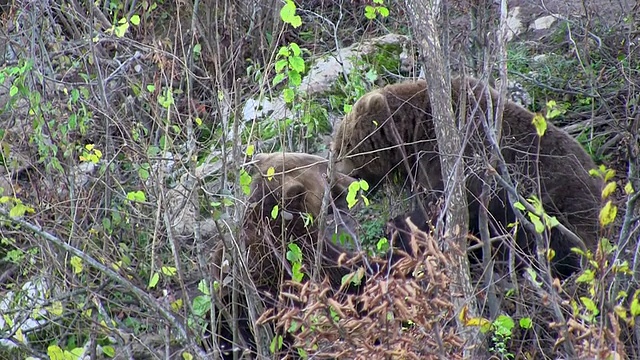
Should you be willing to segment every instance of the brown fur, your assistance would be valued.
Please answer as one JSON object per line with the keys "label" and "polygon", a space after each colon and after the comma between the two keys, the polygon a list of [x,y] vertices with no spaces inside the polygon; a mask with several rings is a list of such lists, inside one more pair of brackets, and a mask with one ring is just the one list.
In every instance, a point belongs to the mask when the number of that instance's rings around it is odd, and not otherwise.
{"label": "brown fur", "polygon": [[[325,272],[339,287],[341,276],[349,272],[347,268],[338,266],[338,258],[346,250],[332,242],[332,235],[341,232],[353,233],[351,222],[345,212],[347,208],[346,197],[349,185],[355,179],[337,172],[334,185],[330,190],[330,201],[327,218],[330,222],[324,235],[318,237],[316,224],[319,218],[325,189],[330,184],[327,175],[327,160],[319,156],[300,153],[272,153],[255,155],[253,163],[251,191],[244,219],[243,235],[247,249],[247,264],[257,288],[276,294],[282,281],[290,278],[289,264],[286,260],[287,244],[296,243],[302,250],[306,277],[313,271],[318,238],[323,241],[323,262]],[[277,217],[273,219],[271,215],[273,207],[277,205],[279,209]],[[308,213],[312,221],[307,227],[304,220]],[[267,175],[270,167],[276,172],[271,176]],[[213,260],[220,264],[221,253]]]}
{"label": "brown fur", "polygon": [[[327,217],[329,223],[324,234],[319,237],[317,225],[321,210],[324,193],[330,182],[327,176],[327,160],[318,156],[300,153],[255,154],[250,172],[252,176],[251,191],[243,221],[242,237],[246,246],[246,264],[249,274],[266,306],[270,308],[275,307],[281,287],[285,281],[291,279],[291,268],[286,256],[289,243],[296,243],[302,250],[304,281],[308,280],[310,275],[314,270],[318,240],[322,241],[323,257],[321,261],[323,274],[328,276],[334,289],[340,288],[342,277],[354,270],[357,265],[347,266],[339,263],[339,258],[350,251],[332,241],[333,234],[345,232],[353,235],[353,227],[345,212],[347,208],[346,197],[349,185],[355,179],[342,174],[336,174],[334,186],[330,190],[330,200]],[[219,243],[213,254],[214,278],[222,280],[226,277],[228,269],[222,270],[223,259],[225,253],[223,244]],[[241,309],[242,315],[238,327],[242,336],[251,348],[255,346],[249,323],[246,319],[246,310]],[[220,343],[229,348],[230,330],[232,326],[223,322],[218,338]],[[274,220],[270,214],[276,204],[279,208],[278,215]],[[309,214],[314,222],[305,226],[304,214]],[[275,172],[271,177],[266,174],[271,167]]]}
{"label": "brown fur", "polygon": [[[332,147],[338,170],[355,177],[364,178],[374,187],[386,176],[395,171],[406,178],[408,174],[403,163],[403,152],[407,155],[412,174],[420,184],[432,190],[440,191],[444,189],[429,98],[425,80],[392,85],[370,92],[357,101],[335,132]],[[529,196],[538,187],[534,180],[539,177],[543,204],[549,214],[557,216],[558,220],[579,236],[589,248],[595,248],[599,229],[598,220],[599,197],[602,181],[589,176],[588,171],[597,166],[578,142],[565,132],[550,123],[544,136],[540,139],[539,160],[536,165],[539,139],[531,122],[535,114],[508,100],[505,105],[501,144],[502,154],[522,195]],[[476,227],[479,208],[477,198],[481,191],[481,177],[485,163],[474,164],[474,159],[483,158],[488,154],[482,121],[487,109],[487,92],[491,97],[494,114],[498,92],[471,78],[457,78],[452,80],[452,96],[454,112],[460,117],[461,101],[467,104],[464,109],[468,125],[465,138],[469,139],[465,149],[465,159],[471,228]],[[513,213],[503,190],[498,196],[494,196],[489,205],[489,211],[502,227],[513,221]],[[556,251],[559,260],[570,253],[572,243],[554,231],[551,245]],[[400,139],[399,143],[394,133],[394,126]]]}

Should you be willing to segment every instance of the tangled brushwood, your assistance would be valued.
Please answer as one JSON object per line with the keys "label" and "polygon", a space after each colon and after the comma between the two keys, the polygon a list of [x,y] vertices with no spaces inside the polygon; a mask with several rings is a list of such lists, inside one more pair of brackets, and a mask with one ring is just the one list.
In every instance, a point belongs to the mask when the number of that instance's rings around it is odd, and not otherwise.
{"label": "tangled brushwood", "polygon": [[394,263],[386,259],[373,260],[372,267],[379,269],[369,276],[361,294],[331,296],[330,284],[287,282],[287,291],[281,293],[281,300],[294,298],[304,306],[286,308],[266,320],[274,320],[280,333],[290,333],[295,339],[293,346],[312,358],[369,359],[435,359],[444,356],[450,359],[461,358],[463,343],[455,333],[454,308],[450,301],[449,284],[450,280],[446,264],[450,262],[450,255],[440,251],[436,238],[415,228],[411,236],[413,243],[423,250],[415,258],[406,253]]}

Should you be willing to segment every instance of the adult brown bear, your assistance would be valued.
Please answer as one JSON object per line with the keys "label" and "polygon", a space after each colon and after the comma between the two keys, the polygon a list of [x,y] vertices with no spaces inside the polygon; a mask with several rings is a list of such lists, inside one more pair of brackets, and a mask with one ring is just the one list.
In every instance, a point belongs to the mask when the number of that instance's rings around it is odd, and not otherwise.
{"label": "adult brown bear", "polygon": [[[330,191],[330,201],[327,207],[330,223],[326,227],[325,234],[318,236],[317,221],[320,216],[325,189],[330,186],[327,171],[328,161],[321,157],[309,154],[281,152],[255,155],[254,160],[251,193],[244,222],[244,231],[250,270],[258,287],[275,291],[279,283],[288,277],[286,254],[288,249],[285,243],[295,242],[301,248],[306,271],[310,273],[315,265],[315,257],[318,241],[322,241],[322,269],[337,285],[347,269],[338,265],[338,258],[346,250],[333,241],[333,234],[346,233],[355,238],[352,223],[347,213],[348,208],[346,198],[349,186],[355,179],[337,172]],[[273,218],[275,206],[278,206],[277,216]]]}
{"label": "adult brown bear", "polygon": [[[385,176],[397,172],[407,179],[410,171],[413,178],[429,190],[441,192],[444,188],[429,97],[425,80],[391,85],[368,93],[356,102],[350,112],[335,131],[332,146],[337,170],[349,175],[365,179],[375,188]],[[535,114],[510,101],[505,101],[500,147],[502,155],[520,194],[527,196],[538,193],[547,213],[557,217],[559,221],[581,238],[588,248],[593,249],[597,243],[599,229],[598,214],[602,181],[589,175],[589,170],[597,166],[575,139],[549,122],[544,137],[539,138],[532,122]],[[495,115],[499,93],[474,78],[460,77],[452,79],[451,90],[454,113],[466,121],[464,154],[471,230],[477,231],[480,195],[488,149],[483,122],[489,109]],[[569,251],[575,244],[554,227],[551,233],[550,245],[556,252],[555,269],[559,275],[569,275],[579,266],[579,259]],[[493,227],[504,228],[514,221],[514,215],[504,190],[497,188],[487,208],[494,220]],[[518,243],[528,254],[533,254],[532,241],[527,239],[527,233],[521,230],[517,237]]]}
{"label": "adult brown bear", "polygon": [[[334,234],[339,235],[343,233],[354,236],[352,222],[348,216],[346,198],[349,186],[355,179],[337,172],[332,183],[328,177],[327,170],[328,160],[308,153],[282,153],[257,154],[250,163],[252,179],[251,190],[243,220],[241,233],[246,247],[246,255],[236,268],[246,270],[267,308],[275,307],[282,284],[292,278],[292,266],[287,258],[288,244],[296,243],[302,251],[304,280],[308,280],[315,267],[318,245],[321,241],[322,258],[320,262],[322,274],[328,277],[333,288],[338,289],[344,275],[356,270],[359,265],[350,266],[340,263],[339,259],[345,253],[352,254],[349,249],[334,241]],[[241,344],[230,344],[231,330],[235,325],[239,329],[247,347],[252,349],[255,345],[246,310],[240,309],[242,319],[238,325],[222,324],[218,339],[226,349],[237,348]],[[230,267],[221,266],[226,261],[223,243],[219,243],[213,252],[214,277],[224,284]],[[325,189],[329,189],[330,196],[326,216],[328,221],[324,234],[319,234],[317,224],[320,217]],[[244,278],[236,274],[230,274],[238,279]]]}

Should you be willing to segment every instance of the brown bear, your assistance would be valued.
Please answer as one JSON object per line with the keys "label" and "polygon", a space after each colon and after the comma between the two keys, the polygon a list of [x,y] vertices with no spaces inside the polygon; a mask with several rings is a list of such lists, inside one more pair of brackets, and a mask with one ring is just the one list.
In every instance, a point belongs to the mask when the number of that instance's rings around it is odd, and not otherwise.
{"label": "brown bear", "polygon": [[[375,189],[381,180],[392,173],[398,173],[407,178],[415,178],[419,184],[432,191],[442,191],[444,186],[426,82],[421,80],[390,85],[366,94],[355,103],[351,111],[334,131],[332,150],[337,170],[355,177],[364,179]],[[547,212],[580,237],[587,247],[592,249],[596,246],[599,232],[598,213],[602,180],[589,175],[589,170],[597,166],[576,140],[549,122],[544,137],[539,138],[532,122],[534,114],[513,102],[505,100],[500,146],[502,155],[520,194],[526,197],[540,190],[542,204]],[[495,114],[499,95],[496,90],[471,77],[452,78],[451,91],[454,112],[458,119],[464,118],[466,125],[463,130],[466,184],[468,196],[471,231],[478,232],[479,198],[488,149],[483,122],[488,110]],[[556,251],[555,268],[560,275],[571,274],[579,265],[579,258],[571,255],[570,248],[576,245],[554,227],[550,237],[550,246]],[[515,218],[505,192],[497,187],[488,207],[495,236],[498,228],[506,228]],[[527,233],[521,230],[517,236],[518,244],[532,255],[532,241],[527,239]]]}
{"label": "brown bear", "polygon": [[[252,179],[251,189],[243,222],[242,236],[246,247],[246,267],[262,299],[268,308],[276,306],[281,285],[292,277],[291,263],[287,259],[288,244],[296,243],[302,251],[304,281],[308,279],[315,266],[318,241],[322,241],[322,272],[330,279],[333,289],[339,289],[344,275],[356,270],[360,263],[350,266],[338,262],[343,254],[353,255],[351,251],[335,239],[345,233],[354,237],[354,227],[347,213],[348,208],[346,198],[349,186],[355,179],[337,172],[330,193],[330,201],[328,205],[327,224],[324,234],[319,237],[317,224],[320,214],[325,190],[331,183],[327,173],[327,159],[311,154],[279,152],[281,153],[257,154],[250,163]],[[228,268],[223,271],[224,247],[220,242],[213,253],[214,277],[223,283]],[[243,318],[238,326],[246,344],[250,347],[255,346],[250,324],[245,310],[241,310]],[[232,325],[224,324],[218,335],[221,344],[228,348]]]}

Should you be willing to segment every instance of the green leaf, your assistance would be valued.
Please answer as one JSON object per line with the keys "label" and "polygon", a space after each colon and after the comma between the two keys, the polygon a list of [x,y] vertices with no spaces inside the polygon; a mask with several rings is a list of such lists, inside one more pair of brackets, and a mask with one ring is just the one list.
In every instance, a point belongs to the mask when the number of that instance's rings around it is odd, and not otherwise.
{"label": "green leaf", "polygon": [[360,185],[359,181],[354,181],[349,185],[348,192],[346,198],[348,206],[349,209],[353,208],[357,203],[358,202],[357,195],[360,189]]}
{"label": "green leaf", "polygon": [[24,215],[27,209],[27,207],[23,204],[19,202],[18,201],[11,209],[9,213],[9,217],[16,218],[20,217]]}
{"label": "green leaf", "polygon": [[243,192],[246,196],[250,194],[250,185],[252,181],[252,179],[250,175],[244,169],[240,169],[240,178],[239,182]]}
{"label": "green leaf", "polygon": [[515,208],[521,211],[525,211],[526,210],[525,206],[521,203],[519,202],[515,202],[514,205]]}
{"label": "green leaf", "polygon": [[585,269],[583,273],[576,279],[576,283],[589,283],[593,282],[595,278],[595,274],[593,270],[589,269]]}
{"label": "green leaf", "polygon": [[503,336],[511,336],[512,330],[515,326],[515,322],[510,316],[506,315],[500,315],[494,320],[493,324],[495,332],[496,333]]}
{"label": "green leaf", "polygon": [[604,254],[609,255],[611,254],[616,250],[617,246],[614,246],[607,238],[603,237],[600,240],[600,245]]}
{"label": "green leaf", "polygon": [[[290,52],[289,48],[286,46],[281,46],[279,50],[277,56],[278,57],[289,57],[291,53]],[[286,62],[285,63],[286,65]]]}
{"label": "green leaf", "polygon": [[177,272],[177,269],[174,267],[163,266],[161,269],[162,273],[166,276],[170,277],[174,276]]}
{"label": "green leaf", "polygon": [[272,209],[271,214],[272,219],[276,219],[278,215],[279,211],[279,207],[276,203]]}
{"label": "green leaf", "polygon": [[294,101],[295,97],[295,93],[293,89],[292,88],[288,88],[283,90],[283,98],[286,104],[287,103],[291,103]]}
{"label": "green leaf", "polygon": [[365,191],[369,190],[369,185],[367,181],[365,180],[359,180],[359,186],[361,190]]}
{"label": "green leaf", "polygon": [[390,246],[388,239],[386,237],[382,237],[376,244],[376,248],[379,252],[383,253],[388,251]]}
{"label": "green leaf", "polygon": [[292,69],[288,72],[289,82],[293,85],[297,87],[298,86],[301,84],[301,74],[296,71]]}
{"label": "green leaf", "polygon": [[108,357],[113,358],[115,357],[115,350],[113,346],[107,345],[101,347],[103,354]]}
{"label": "green leaf", "polygon": [[139,191],[132,191],[128,193],[127,194],[127,200],[135,202],[142,202],[146,201],[146,197],[143,191],[137,190]]}
{"label": "green leaf", "polygon": [[272,181],[275,173],[275,168],[273,167],[269,167],[267,170],[267,177],[268,181]]}
{"label": "green leaf", "polygon": [[545,228],[543,223],[541,222],[540,217],[532,213],[528,213],[530,220],[533,224],[535,227],[536,232],[540,233],[541,234],[544,232]]}
{"label": "green leaf", "polygon": [[140,24],[140,16],[136,14],[133,14],[130,19],[130,23],[137,26],[138,25]]}
{"label": "green leaf", "polygon": [[289,48],[290,48],[294,56],[299,57],[301,53],[301,50],[297,43],[294,42],[289,44]]}
{"label": "green leaf", "polygon": [[586,309],[592,313],[592,314],[596,315],[600,312],[599,311],[595,303],[592,299],[585,297],[580,297],[581,302],[582,302]]}
{"label": "green leaf", "polygon": [[532,327],[532,319],[529,317],[524,317],[519,320],[519,324],[520,328],[525,329],[531,329]]}
{"label": "green leaf", "polygon": [[18,92],[18,87],[14,85],[12,85],[10,89],[9,95],[12,97],[16,95]]}
{"label": "green leaf", "polygon": [[545,222],[548,228],[550,229],[555,227],[559,225],[560,223],[557,218],[558,217],[553,216],[549,216],[545,214]]}
{"label": "green leaf", "polygon": [[50,358],[50,360],[65,360],[64,353],[62,349],[58,346],[56,345],[52,345],[47,348],[47,354]]}
{"label": "green leaf", "polygon": [[632,186],[631,182],[627,182],[627,183],[624,188],[625,194],[630,195],[634,193],[633,184]]}
{"label": "green leaf", "polygon": [[272,340],[269,348],[271,353],[274,354],[276,351],[281,349],[283,344],[283,337],[280,335],[276,335]]}
{"label": "green leaf", "polygon": [[207,314],[207,313],[211,308],[211,300],[210,296],[204,295],[200,295],[198,296],[197,296],[193,299],[192,304],[194,315],[202,317],[203,316]]}
{"label": "green leaf", "polygon": [[77,256],[72,256],[70,260],[70,264],[72,267],[75,274],[79,274],[82,273],[83,269],[83,263],[81,258]]}
{"label": "green leaf", "polygon": [[602,227],[604,227],[613,223],[617,215],[617,206],[613,205],[612,201],[610,199],[601,210],[599,216],[599,220]]}
{"label": "green leaf", "polygon": [[615,170],[611,169],[607,169],[604,175],[604,181],[607,182],[614,178],[615,176]]}
{"label": "green leaf", "polygon": [[148,170],[144,168],[140,167],[138,170],[138,174],[139,176],[142,180],[146,180],[148,179],[150,175]]}
{"label": "green leaf", "polygon": [[84,354],[84,348],[78,347],[76,347],[67,352],[65,349],[65,359],[68,360],[80,360],[82,355]]}
{"label": "green leaf", "polygon": [[604,188],[601,195],[602,199],[606,199],[607,198],[616,190],[617,186],[618,185],[614,182],[609,182]]}
{"label": "green leaf", "polygon": [[193,360],[193,355],[188,352],[187,353],[186,351],[182,353],[182,356],[183,360]]}
{"label": "green leaf", "polygon": [[209,287],[206,281],[207,280],[202,279],[198,284],[198,290],[202,293],[206,295],[210,295],[209,291]]}
{"label": "green leaf", "polygon": [[302,263],[300,262],[296,262],[292,264],[292,280],[297,282],[301,282],[302,281],[304,277],[304,273],[302,271]]}
{"label": "green leaf", "polygon": [[286,75],[283,73],[276,74],[276,75],[272,81],[272,86],[275,86],[280,83],[285,79]]}
{"label": "green leaf", "polygon": [[537,113],[532,120],[532,123],[536,129],[536,131],[539,137],[542,137],[546,131],[547,127],[547,123],[545,117],[540,114]]}
{"label": "green leaf", "polygon": [[156,272],[155,271],[151,278],[148,285],[148,288],[153,289],[157,284],[159,280],[159,274]]}
{"label": "green leaf", "polygon": [[291,19],[291,23],[290,23],[294,28],[298,28],[302,24],[301,17],[296,15]]}
{"label": "green leaf", "polygon": [[383,17],[388,17],[390,13],[389,12],[388,8],[384,7],[379,7],[378,9],[378,13]]}
{"label": "green leaf", "polygon": [[373,6],[367,5],[365,8],[365,17],[370,20],[373,20],[375,17],[376,16],[375,9]]}
{"label": "green leaf", "polygon": [[286,256],[287,260],[293,263],[302,261],[302,252],[300,248],[297,244],[293,243],[289,244],[288,245],[288,249],[289,249],[286,254]]}
{"label": "green leaf", "polygon": [[245,152],[247,156],[251,156],[253,155],[255,150],[255,146],[253,145],[248,145],[246,152]]}
{"label": "green leaf", "polygon": [[288,63],[287,59],[280,59],[282,60],[278,60],[275,65],[275,71],[279,73],[280,72],[286,67]]}
{"label": "green leaf", "polygon": [[[126,22],[124,23],[115,27],[114,29],[114,33],[116,36],[116,37],[120,38],[124,37],[125,34],[129,26],[129,23]],[[126,21],[126,19],[123,19],[120,21],[124,20]]]}
{"label": "green leaf", "polygon": [[630,310],[632,317],[636,317],[640,316],[640,302],[638,299],[638,291],[635,292],[634,297],[630,306]]}
{"label": "green leaf", "polygon": [[287,0],[282,8],[280,12],[281,19],[286,23],[290,22],[291,18],[295,15],[296,9],[295,3],[291,0]]}
{"label": "green leaf", "polygon": [[291,56],[293,57],[289,57],[289,64],[290,68],[302,74],[305,70],[305,64],[304,59],[298,56]]}

